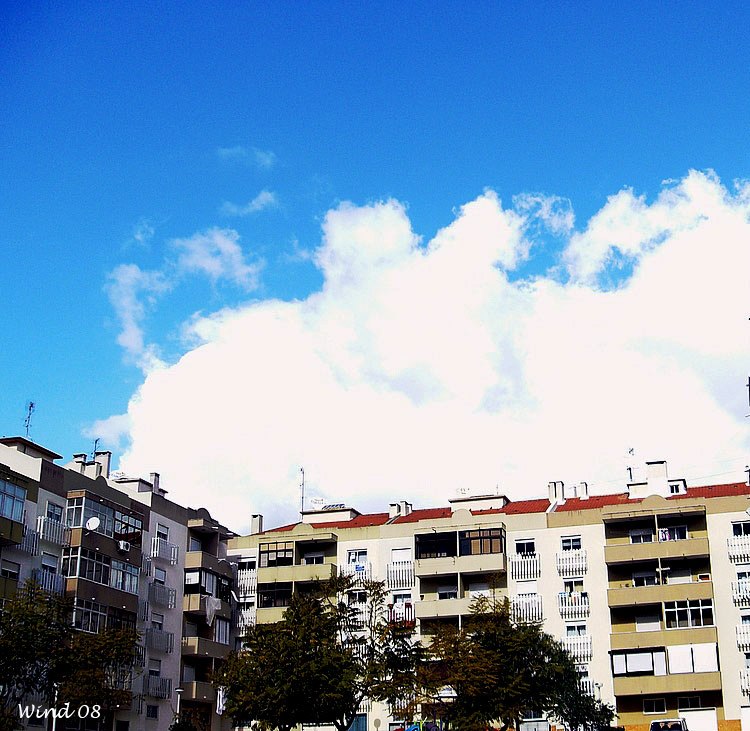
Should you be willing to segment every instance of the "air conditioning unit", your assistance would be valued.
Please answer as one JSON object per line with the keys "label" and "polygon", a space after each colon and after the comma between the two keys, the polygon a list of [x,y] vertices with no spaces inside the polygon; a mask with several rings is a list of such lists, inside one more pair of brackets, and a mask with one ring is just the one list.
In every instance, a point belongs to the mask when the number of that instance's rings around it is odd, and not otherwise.
{"label": "air conditioning unit", "polygon": [[117,543],[118,550],[122,552],[127,552],[130,550],[131,544],[127,541],[123,540],[119,540]]}

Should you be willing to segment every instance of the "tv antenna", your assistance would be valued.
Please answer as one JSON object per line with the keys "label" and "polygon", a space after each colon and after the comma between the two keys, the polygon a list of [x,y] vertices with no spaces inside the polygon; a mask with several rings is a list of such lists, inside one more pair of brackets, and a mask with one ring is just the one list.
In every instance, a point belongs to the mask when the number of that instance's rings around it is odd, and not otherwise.
{"label": "tv antenna", "polygon": [[36,408],[36,404],[32,401],[28,401],[26,404],[26,408],[27,414],[24,420],[25,435],[27,439],[29,438],[32,419],[32,416]]}
{"label": "tv antenna", "polygon": [[93,442],[92,459],[94,459],[95,458],[98,447],[99,441],[100,443],[100,438],[98,437],[96,438],[95,438]]}
{"label": "tv antenna", "polygon": [[304,511],[304,502],[305,480],[305,475],[304,468],[300,467],[301,476],[300,491],[301,500],[300,515],[301,521]]}

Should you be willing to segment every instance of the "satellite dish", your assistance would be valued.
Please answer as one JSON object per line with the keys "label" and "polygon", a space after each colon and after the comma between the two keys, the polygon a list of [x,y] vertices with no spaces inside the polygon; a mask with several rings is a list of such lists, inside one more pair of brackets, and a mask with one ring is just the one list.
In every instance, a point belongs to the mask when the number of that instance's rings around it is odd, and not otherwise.
{"label": "satellite dish", "polygon": [[101,522],[99,517],[93,516],[86,521],[85,525],[85,529],[89,531],[96,531],[99,527]]}

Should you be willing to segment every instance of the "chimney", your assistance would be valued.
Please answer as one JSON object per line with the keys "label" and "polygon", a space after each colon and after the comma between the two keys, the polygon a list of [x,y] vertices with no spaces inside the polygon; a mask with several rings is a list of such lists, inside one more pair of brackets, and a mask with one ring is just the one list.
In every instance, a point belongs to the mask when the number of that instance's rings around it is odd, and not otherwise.
{"label": "chimney", "polygon": [[94,455],[94,461],[101,466],[101,474],[108,479],[110,475],[110,468],[112,455],[112,451],[96,451]]}
{"label": "chimney", "polygon": [[580,500],[588,500],[589,498],[588,483],[582,480],[579,485],[579,496]]}
{"label": "chimney", "polygon": [[152,492],[157,494],[159,493],[160,473],[151,472],[149,477],[149,481],[152,486]]}
{"label": "chimney", "polygon": [[401,507],[399,503],[389,503],[389,519],[393,519],[399,516],[400,514]]}
{"label": "chimney", "polygon": [[648,488],[648,493],[653,494],[667,496],[670,494],[668,479],[667,464],[665,460],[646,462],[646,468]]}
{"label": "chimney", "polygon": [[565,500],[564,493],[564,481],[553,481],[548,483],[549,499],[550,503],[564,504]]}
{"label": "chimney", "polygon": [[412,511],[412,504],[406,501],[399,501],[399,507],[400,515],[403,516],[409,515]]}
{"label": "chimney", "polygon": [[250,531],[250,535],[255,535],[263,532],[263,514],[251,514]]}
{"label": "chimney", "polygon": [[87,453],[78,453],[73,455],[73,463],[77,464],[79,472],[84,473],[85,471],[85,465],[87,461]]}

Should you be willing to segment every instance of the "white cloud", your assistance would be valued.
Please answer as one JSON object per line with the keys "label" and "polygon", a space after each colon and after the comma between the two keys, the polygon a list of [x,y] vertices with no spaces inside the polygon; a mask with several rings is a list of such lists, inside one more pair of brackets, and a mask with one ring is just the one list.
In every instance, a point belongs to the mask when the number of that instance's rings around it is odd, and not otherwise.
{"label": "white cloud", "polygon": [[[252,512],[263,512],[271,522],[296,519],[299,467],[305,466],[308,494],[379,510],[390,500],[408,498],[421,505],[443,504],[460,486],[492,491],[496,484],[513,498],[543,494],[548,480],[589,481],[595,488],[624,486],[624,451],[635,446],[641,459],[667,458],[676,476],[699,477],[747,452],[744,384],[748,362],[746,294],[750,255],[750,196],[729,193],[712,174],[694,173],[662,191],[652,204],[628,190],[614,195],[579,234],[571,234],[563,257],[572,275],[566,284],[540,274],[531,281],[509,281],[507,276],[530,252],[523,233],[544,202],[505,210],[492,191],[461,207],[454,222],[425,244],[413,231],[405,208],[395,200],[361,207],[345,203],[327,214],[315,260],[325,278],[322,289],[299,302],[262,301],[196,318],[189,325],[194,345],[176,364],[149,372],[128,406],[131,443],[120,464],[131,475],[159,471],[174,500],[208,508],[234,529],[246,529]],[[608,268],[613,246],[634,260],[632,275],[612,291],[603,291],[598,278]]]}
{"label": "white cloud", "polygon": [[570,234],[574,229],[575,217],[570,200],[556,196],[552,196],[539,193],[524,193],[513,197],[514,208],[529,221],[540,220],[552,234],[559,236]]}
{"label": "white cloud", "polygon": [[220,159],[227,161],[238,161],[253,165],[262,170],[269,170],[276,165],[277,157],[273,151],[260,149],[255,147],[248,148],[244,146],[238,145],[231,147],[222,147],[217,149],[217,153]]}
{"label": "white cloud", "polygon": [[100,439],[102,443],[112,449],[118,450],[122,448],[129,434],[131,426],[131,420],[128,413],[113,415],[104,419],[95,421],[93,424],[83,430],[83,435],[91,439]]}
{"label": "white cloud", "polygon": [[139,246],[147,246],[155,234],[155,229],[149,220],[145,219],[141,219],[134,227],[133,230],[131,240]]}
{"label": "white cloud", "polygon": [[276,194],[267,190],[263,190],[245,205],[239,205],[229,202],[224,202],[219,210],[223,215],[230,216],[239,216],[244,217],[278,205],[278,200]]}
{"label": "white cloud", "polygon": [[248,290],[256,288],[258,283],[258,276],[261,266],[257,263],[248,263],[239,242],[240,238],[238,233],[231,229],[213,228],[203,232],[199,232],[188,238],[182,239],[175,239],[170,243],[177,253],[176,265],[178,273],[199,273],[208,276],[214,284],[221,279],[225,279]]}

